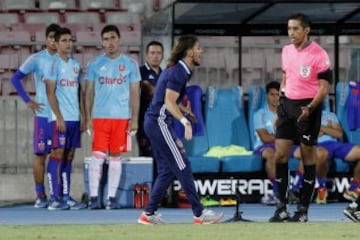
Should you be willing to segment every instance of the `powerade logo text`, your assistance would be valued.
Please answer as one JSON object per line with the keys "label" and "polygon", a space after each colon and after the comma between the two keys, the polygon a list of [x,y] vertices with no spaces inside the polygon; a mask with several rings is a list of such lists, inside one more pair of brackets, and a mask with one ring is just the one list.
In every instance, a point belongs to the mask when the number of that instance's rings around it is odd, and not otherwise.
{"label": "powerade logo text", "polygon": [[119,84],[119,85],[125,83],[126,81],[126,76],[121,76],[117,78],[112,78],[100,76],[98,79],[98,80],[101,85],[106,84],[108,85]]}
{"label": "powerade logo text", "polygon": [[[217,195],[219,196],[234,195],[236,188],[240,194],[245,195],[250,195],[255,194],[266,195],[272,192],[271,186],[271,182],[267,179],[198,179],[194,181],[196,186],[197,192],[201,195]],[[345,177],[339,178],[337,177],[332,180],[331,188],[327,190],[330,192],[337,192],[342,193],[350,186],[349,179]],[[178,180],[174,181],[173,190],[178,191],[182,188]]]}

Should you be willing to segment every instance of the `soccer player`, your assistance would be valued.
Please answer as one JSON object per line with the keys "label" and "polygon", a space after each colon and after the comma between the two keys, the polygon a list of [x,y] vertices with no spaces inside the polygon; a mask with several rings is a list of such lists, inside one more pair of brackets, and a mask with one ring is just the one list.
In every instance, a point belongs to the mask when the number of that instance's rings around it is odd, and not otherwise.
{"label": "soccer player", "polygon": [[68,28],[62,28],[55,32],[55,41],[57,49],[57,55],[53,61],[49,72],[45,76],[47,97],[52,111],[50,118],[53,128],[52,149],[47,169],[51,199],[48,208],[50,210],[79,209],[86,208],[86,204],[76,202],[70,195],[71,177],[72,163],[75,151],[75,148],[80,148],[80,143],[81,131],[85,131],[83,94],[80,85],[80,77],[81,71],[79,62],[71,57],[73,42],[71,32]]}
{"label": "soccer player", "polygon": [[[329,57],[325,50],[316,43],[309,40],[310,25],[310,21],[306,15],[299,13],[293,15],[288,18],[288,35],[292,43],[285,46],[282,51],[282,68],[283,72],[281,84],[281,90],[284,91],[284,96],[280,100],[280,104],[278,108],[278,120],[276,126],[275,154],[276,166],[276,178],[279,188],[279,203],[276,207],[276,211],[270,221],[275,222],[291,221],[296,222],[308,222],[308,210],[311,198],[313,193],[315,181],[315,161],[316,157],[314,145],[316,145],[321,123],[321,119],[322,103],[328,92],[329,86],[332,81],[332,74]],[[291,218],[287,210],[288,172],[288,161],[291,149],[295,141],[300,143],[301,154],[304,167],[304,178],[298,208],[294,215]]]}
{"label": "soccer player", "polygon": [[90,209],[98,209],[101,207],[98,200],[99,185],[102,174],[103,164],[106,158],[109,160],[108,177],[108,185],[106,209],[116,209],[122,207],[117,204],[116,193],[120,180],[122,168],[121,159],[121,154],[128,151],[127,146],[128,136],[134,134],[138,127],[139,98],[140,100],[139,88],[140,76],[138,64],[132,59],[122,53],[120,48],[121,38],[119,30],[115,25],[106,25],[101,32],[101,40],[105,53],[99,56],[88,64],[86,78],[86,120],[88,129],[93,132],[92,147],[92,159],[89,166],[90,204]]}
{"label": "soccer player", "polygon": [[280,83],[274,81],[266,84],[266,90],[267,102],[266,106],[256,111],[254,115],[254,124],[255,134],[254,153],[260,156],[265,159],[266,163],[266,169],[268,177],[272,184],[273,188],[273,195],[264,196],[263,201],[266,204],[274,204],[277,202],[278,188],[277,182],[275,180],[275,160],[274,156],[275,150],[275,121],[277,117],[277,108],[279,104],[280,88]]}
{"label": "soccer player", "polygon": [[138,223],[151,225],[162,223],[161,218],[156,212],[161,201],[165,195],[167,189],[175,177],[179,180],[192,206],[194,217],[193,222],[196,224],[203,224],[216,223],[222,218],[223,214],[217,214],[210,210],[203,208],[196,191],[190,163],[187,157],[181,141],[176,135],[172,126],[174,119],[178,119],[184,126],[184,135],[186,140],[191,140],[192,136],[192,128],[190,123],[183,114],[177,105],[181,102],[184,95],[187,82],[189,81],[194,67],[200,64],[200,60],[202,52],[198,39],[195,36],[180,36],[177,43],[172,50],[168,67],[160,76],[156,87],[153,99],[145,115],[144,128],[153,150],[155,160],[157,164],[158,173],[150,196],[150,200],[145,210],[138,219]]}
{"label": "soccer player", "polygon": [[144,65],[140,67],[141,80],[140,85],[141,89],[139,117],[138,130],[136,135],[139,147],[139,156],[152,156],[151,147],[144,131],[143,126],[144,118],[146,110],[151,102],[156,84],[159,77],[162,71],[160,65],[163,59],[163,51],[164,51],[162,43],[155,41],[150,41],[146,46],[145,53],[146,61]]}
{"label": "soccer player", "polygon": [[[46,29],[45,33],[46,39],[45,38],[46,47],[45,49],[29,56],[12,77],[11,82],[22,99],[34,113],[34,124],[33,147],[34,156],[33,173],[35,184],[36,199],[34,207],[39,208],[46,208],[48,204],[44,186],[45,164],[46,159],[51,147],[51,128],[48,121],[49,111],[48,101],[46,95],[46,90],[44,78],[44,72],[49,68],[55,53],[56,53],[56,48],[54,38],[55,32],[61,27],[56,24],[50,24]],[[25,90],[21,82],[21,80],[31,73],[33,74],[36,88],[36,95],[34,100],[31,99]]]}
{"label": "soccer player", "polygon": [[[317,203],[326,203],[327,192],[326,185],[326,178],[329,160],[335,158],[340,158],[346,161],[352,162],[356,162],[353,177],[351,181],[350,186],[343,194],[344,198],[350,201],[355,201],[360,194],[360,145],[349,143],[339,142],[343,137],[343,131],[335,114],[331,112],[323,110],[322,113],[322,118],[320,131],[318,141],[317,148],[326,152],[326,158],[320,159],[316,162],[316,174],[319,186],[317,193]],[[293,155],[298,158],[299,158],[301,154],[298,148]],[[298,172],[302,172],[304,167],[300,164]],[[297,178],[301,180],[296,185],[301,185],[302,176],[301,175]]]}

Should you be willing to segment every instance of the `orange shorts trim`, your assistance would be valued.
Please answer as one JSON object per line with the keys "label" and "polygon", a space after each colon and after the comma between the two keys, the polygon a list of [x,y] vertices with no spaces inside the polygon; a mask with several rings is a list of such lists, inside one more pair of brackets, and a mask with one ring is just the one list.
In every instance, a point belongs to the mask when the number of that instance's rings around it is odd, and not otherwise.
{"label": "orange shorts trim", "polygon": [[128,151],[127,146],[127,136],[128,136],[127,132],[129,121],[129,119],[93,119],[93,134],[92,147],[92,151],[100,151],[112,154],[119,154]]}

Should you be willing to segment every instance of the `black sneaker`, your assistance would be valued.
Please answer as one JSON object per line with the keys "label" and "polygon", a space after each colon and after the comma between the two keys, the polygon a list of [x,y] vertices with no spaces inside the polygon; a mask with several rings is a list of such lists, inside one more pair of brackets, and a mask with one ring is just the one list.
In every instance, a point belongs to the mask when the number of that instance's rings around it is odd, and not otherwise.
{"label": "black sneaker", "polygon": [[110,197],[107,203],[105,208],[107,209],[105,210],[110,210],[121,209],[121,207],[118,203],[116,198],[114,197]]}
{"label": "black sneaker", "polygon": [[307,212],[303,211],[298,211],[296,212],[295,212],[294,216],[290,218],[290,222],[307,222],[308,220]]}
{"label": "black sneaker", "polygon": [[290,216],[286,208],[282,207],[283,208],[277,208],[274,214],[274,216],[269,219],[269,222],[287,222],[290,218]]}
{"label": "black sneaker", "polygon": [[99,203],[98,197],[91,197],[90,199],[89,208],[92,210],[96,210],[101,209],[101,205]]}
{"label": "black sneaker", "polygon": [[360,222],[360,210],[358,208],[354,208],[350,206],[348,207],[344,210],[344,215],[354,222]]}

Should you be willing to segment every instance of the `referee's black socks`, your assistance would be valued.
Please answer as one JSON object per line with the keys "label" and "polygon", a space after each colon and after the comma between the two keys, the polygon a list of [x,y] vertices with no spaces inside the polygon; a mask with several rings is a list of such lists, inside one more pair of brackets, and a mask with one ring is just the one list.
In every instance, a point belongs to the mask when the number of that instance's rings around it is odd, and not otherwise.
{"label": "referee's black socks", "polygon": [[281,206],[278,207],[285,207],[288,202],[287,196],[288,184],[289,173],[288,172],[288,163],[277,163],[276,166],[276,181],[278,185],[279,191],[279,195],[278,197],[280,201],[281,205]]}
{"label": "referee's black socks", "polygon": [[315,181],[316,173],[315,165],[311,165],[305,166],[304,164],[304,177],[301,192],[300,200],[300,204],[307,209],[312,199],[313,194],[314,190]]}

